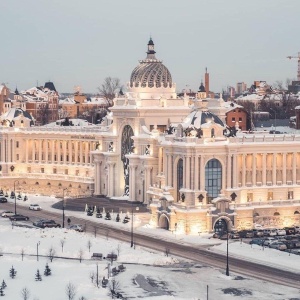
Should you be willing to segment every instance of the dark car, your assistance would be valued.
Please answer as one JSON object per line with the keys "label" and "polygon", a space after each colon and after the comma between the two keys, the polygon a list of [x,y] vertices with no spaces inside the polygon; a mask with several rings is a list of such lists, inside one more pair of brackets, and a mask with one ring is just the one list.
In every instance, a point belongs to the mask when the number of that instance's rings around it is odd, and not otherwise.
{"label": "dark car", "polygon": [[12,221],[20,221],[25,220],[25,221],[29,220],[29,217],[23,215],[17,214],[11,216],[8,218]]}
{"label": "dark car", "polygon": [[284,227],[283,229],[285,230],[287,235],[292,235],[296,234],[296,231],[294,227]]}
{"label": "dark car", "polygon": [[255,238],[253,239],[248,243],[252,245],[253,244],[262,246],[261,245],[263,244],[264,240],[263,239]]}
{"label": "dark car", "polygon": [[6,203],[7,202],[7,198],[3,197],[0,197],[0,203]]}
{"label": "dark car", "polygon": [[34,222],[33,225],[34,225],[41,228],[60,228],[61,226],[62,225],[58,224],[53,220],[41,220],[37,222]]}

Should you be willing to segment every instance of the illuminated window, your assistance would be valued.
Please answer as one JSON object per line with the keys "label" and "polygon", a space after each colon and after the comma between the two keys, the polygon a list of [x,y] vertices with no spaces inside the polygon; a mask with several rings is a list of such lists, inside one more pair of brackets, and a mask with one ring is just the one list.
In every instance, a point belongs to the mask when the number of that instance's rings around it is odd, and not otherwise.
{"label": "illuminated window", "polygon": [[213,159],[207,162],[205,169],[205,189],[207,192],[207,197],[208,203],[219,195],[222,187],[222,167],[220,162],[216,159]]}

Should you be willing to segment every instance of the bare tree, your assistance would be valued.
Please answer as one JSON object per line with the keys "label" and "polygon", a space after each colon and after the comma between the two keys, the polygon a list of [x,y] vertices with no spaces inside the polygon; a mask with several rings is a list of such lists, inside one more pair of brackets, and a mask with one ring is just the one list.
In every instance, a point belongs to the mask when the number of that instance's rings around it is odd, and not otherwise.
{"label": "bare tree", "polygon": [[65,240],[63,239],[61,239],[60,242],[62,248],[62,252],[63,252],[64,244],[65,244]]}
{"label": "bare tree", "polygon": [[94,231],[94,236],[96,239],[98,227],[96,226],[93,227]]}
{"label": "bare tree", "polygon": [[94,283],[95,277],[96,276],[94,272],[90,272],[89,277],[92,283]]}
{"label": "bare tree", "polygon": [[24,248],[22,248],[20,252],[22,258],[22,262],[24,257],[25,252]]}
{"label": "bare tree", "polygon": [[52,114],[52,110],[49,109],[49,104],[47,103],[43,104],[41,104],[38,109],[37,114],[37,121],[42,125],[48,124]]}
{"label": "bare tree", "polygon": [[119,257],[121,250],[121,245],[120,242],[117,246],[117,251]]}
{"label": "bare tree", "polygon": [[89,253],[92,246],[92,244],[91,240],[88,240],[87,245],[87,246],[89,250]]}
{"label": "bare tree", "polygon": [[166,247],[165,250],[165,256],[168,257],[170,253],[170,248]]}
{"label": "bare tree", "polygon": [[112,299],[114,299],[120,291],[120,286],[119,282],[114,279],[116,278],[114,278],[110,281],[109,286],[109,295],[110,295]]}
{"label": "bare tree", "polygon": [[83,251],[81,248],[78,253],[78,257],[81,264],[83,256]]}
{"label": "bare tree", "polygon": [[21,290],[21,294],[23,298],[23,300],[28,300],[30,296],[30,292],[26,287]]}
{"label": "bare tree", "polygon": [[76,289],[75,285],[73,285],[70,281],[65,288],[66,294],[69,300],[73,300],[75,297],[76,293]]}
{"label": "bare tree", "polygon": [[56,250],[51,246],[48,251],[48,254],[47,255],[50,260],[50,262],[52,262],[56,253]]}
{"label": "bare tree", "polygon": [[280,90],[283,90],[283,82],[281,80],[277,80],[277,82],[276,80],[274,84],[273,82],[273,87]]}
{"label": "bare tree", "polygon": [[120,79],[118,78],[106,77],[100,87],[98,87],[99,92],[101,97],[102,97],[107,101],[108,107],[114,106],[113,105],[113,100],[115,96],[115,92],[120,88]]}

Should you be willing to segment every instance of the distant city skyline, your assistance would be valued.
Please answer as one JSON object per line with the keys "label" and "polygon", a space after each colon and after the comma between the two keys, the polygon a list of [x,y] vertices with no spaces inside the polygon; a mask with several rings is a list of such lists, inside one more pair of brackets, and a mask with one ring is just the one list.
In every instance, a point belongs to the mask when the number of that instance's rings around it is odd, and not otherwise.
{"label": "distant city skyline", "polygon": [[73,92],[75,86],[80,86],[84,93],[95,93],[106,76],[119,77],[124,87],[129,80],[131,72],[146,55],[147,43],[151,34],[155,45],[156,57],[161,60],[170,71],[179,91],[186,88],[196,91],[203,79],[206,66],[210,75],[210,86],[212,91],[219,92],[230,86],[236,87],[236,82],[244,82],[249,86],[256,80],[264,80],[271,84],[278,80],[285,82],[286,78],[297,79],[297,59],[287,60],[288,55],[297,56],[300,46],[295,34],[300,26],[300,2],[296,0],[287,1],[283,0],[266,1],[256,0],[249,1],[231,0],[192,0],[185,2],[179,0],[151,1],[151,5],[147,2],[135,0],[128,1],[118,1],[90,0],[85,2],[72,0],[40,0],[38,6],[35,0],[16,0],[11,2],[1,1],[0,8],[2,14],[0,25],[2,29],[2,43],[0,59],[1,73],[0,82],[7,84],[13,91],[17,86],[20,91],[38,85],[42,85],[47,81],[53,81],[59,92]]}

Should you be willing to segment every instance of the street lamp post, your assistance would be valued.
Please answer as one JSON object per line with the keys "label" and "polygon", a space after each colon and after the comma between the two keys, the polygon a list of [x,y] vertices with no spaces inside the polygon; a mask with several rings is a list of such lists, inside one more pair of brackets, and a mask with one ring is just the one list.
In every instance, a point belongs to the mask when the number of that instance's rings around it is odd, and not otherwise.
{"label": "street lamp post", "polygon": [[275,118],[275,134],[276,132],[276,127],[277,115],[276,111],[272,108],[269,109],[272,110],[274,112]]}
{"label": "street lamp post", "polygon": [[64,228],[65,218],[65,197],[64,193],[66,189],[67,191],[67,188],[64,188],[63,191],[63,195],[62,208],[63,214],[62,218],[63,216],[62,228]]}
{"label": "street lamp post", "polygon": [[[134,245],[133,236],[133,210],[134,212],[133,207],[132,205],[131,216],[131,247],[135,246]],[[139,209],[139,207],[136,207],[137,212]]]}
{"label": "street lamp post", "polygon": [[15,180],[14,183],[14,192],[15,206],[15,215],[16,213],[16,198],[15,185],[17,182],[19,185],[19,180]]}
{"label": "street lamp post", "polygon": [[225,221],[224,223],[226,224],[226,228],[227,240],[226,238],[227,242],[227,249],[226,254],[227,252],[226,257],[226,276],[229,276],[229,263],[228,248],[228,233],[229,235],[228,230],[228,223]]}
{"label": "street lamp post", "polygon": [[37,261],[39,261],[39,256],[38,249],[39,251],[40,240],[37,244]]}

